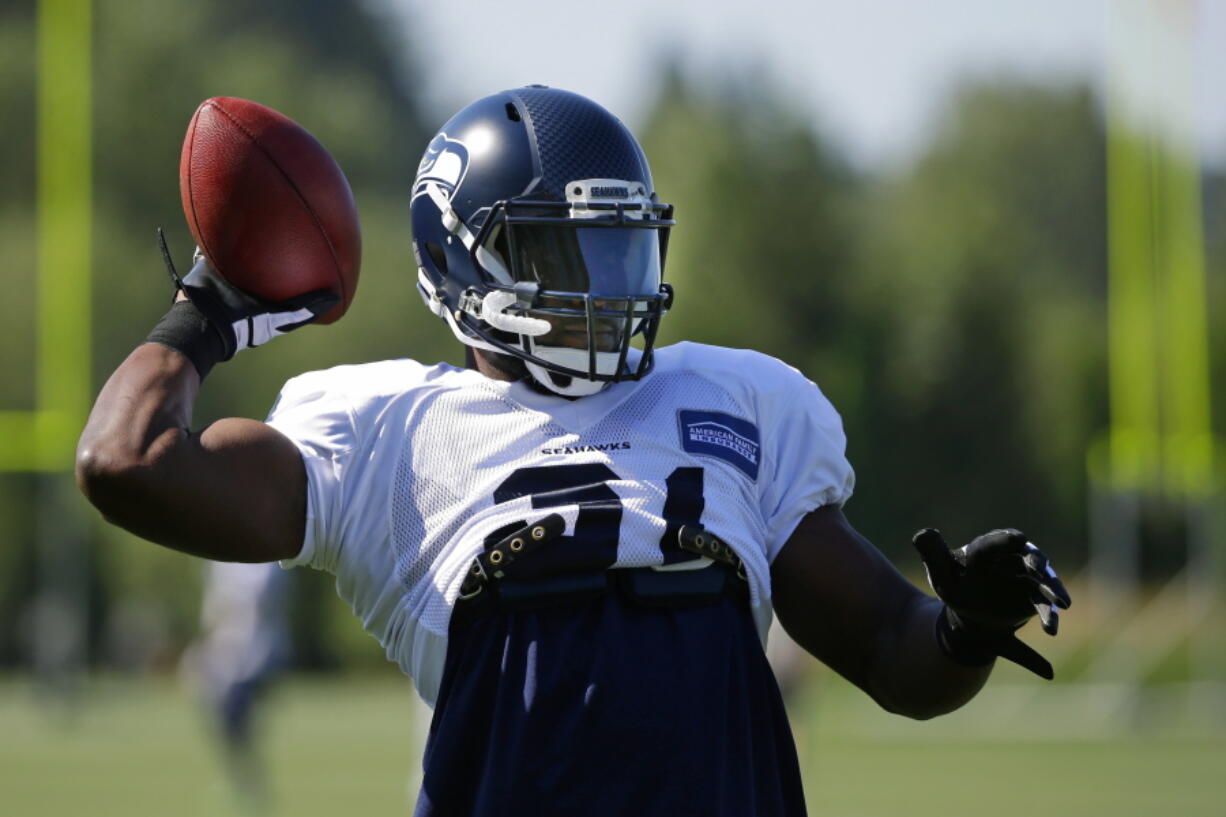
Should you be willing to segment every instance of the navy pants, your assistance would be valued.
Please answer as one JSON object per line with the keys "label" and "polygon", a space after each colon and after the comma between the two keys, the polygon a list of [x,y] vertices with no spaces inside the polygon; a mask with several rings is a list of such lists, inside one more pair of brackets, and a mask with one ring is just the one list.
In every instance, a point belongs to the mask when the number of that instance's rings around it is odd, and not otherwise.
{"label": "navy pants", "polygon": [[687,609],[646,609],[612,593],[580,603],[534,611],[495,611],[476,619],[454,619],[441,689],[424,758],[424,778],[416,817],[655,817],[781,817],[805,814],[797,757],[781,698],[746,605],[728,596],[705,606]]}

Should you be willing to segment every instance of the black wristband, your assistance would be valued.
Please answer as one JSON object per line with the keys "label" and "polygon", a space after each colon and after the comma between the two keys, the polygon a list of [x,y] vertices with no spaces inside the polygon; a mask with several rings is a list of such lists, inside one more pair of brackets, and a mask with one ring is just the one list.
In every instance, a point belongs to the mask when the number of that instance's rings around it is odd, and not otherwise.
{"label": "black wristband", "polygon": [[225,345],[220,333],[190,300],[183,300],[175,303],[148,335],[146,342],[156,343],[178,351],[192,362],[202,381],[216,363],[227,359]]}
{"label": "black wristband", "polygon": [[947,656],[956,663],[966,666],[986,666],[996,657],[997,651],[990,646],[985,639],[967,629],[963,621],[948,606],[944,606],[936,619],[935,631],[938,643]]}

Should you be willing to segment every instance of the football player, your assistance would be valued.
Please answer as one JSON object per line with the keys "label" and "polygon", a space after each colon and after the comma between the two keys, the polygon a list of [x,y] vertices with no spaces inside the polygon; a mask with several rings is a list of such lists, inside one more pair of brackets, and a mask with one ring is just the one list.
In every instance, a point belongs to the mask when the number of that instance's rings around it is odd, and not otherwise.
{"label": "football player", "polygon": [[801,645],[893,712],[922,719],[953,710],[975,696],[1001,654],[1050,678],[1051,666],[1013,635],[1037,610],[1050,634],[1069,598],[1041,552],[1016,530],[993,531],[952,552],[933,529],[915,537],[940,601],[915,588],[849,523],[841,509],[854,488],[840,417],[818,388],[795,369],[761,353],[686,343],[655,349],[656,333],[674,298],[662,275],[674,209],[658,198],[643,150],[618,119],[582,95],[533,85],[480,99],[448,120],[426,149],[410,197],[418,292],[468,350],[468,369],[401,359],[306,373],[286,383],[266,423],[230,418],[190,431],[192,404],[208,368],[233,353],[235,321],[297,325],[300,306],[195,296],[228,287],[202,258],[185,281],[174,309],[105,384],[80,442],[77,479],[108,519],[162,545],[209,558],[312,566],[336,574],[338,591],[434,709],[418,815],[797,815],[805,812],[797,754],[761,642],[774,613]]}
{"label": "football player", "polygon": [[183,655],[182,668],[207,706],[221,743],[227,775],[241,802],[256,807],[266,804],[269,793],[256,740],[257,709],[291,656],[288,573],[271,563],[247,564],[228,562],[206,562],[199,639]]}

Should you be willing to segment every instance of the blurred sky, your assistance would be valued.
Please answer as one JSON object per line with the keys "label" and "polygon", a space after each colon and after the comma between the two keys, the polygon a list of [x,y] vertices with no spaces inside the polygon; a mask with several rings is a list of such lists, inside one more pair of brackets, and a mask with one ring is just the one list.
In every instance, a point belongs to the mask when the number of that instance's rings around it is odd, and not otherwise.
{"label": "blurred sky", "polygon": [[865,166],[904,160],[930,130],[945,92],[960,75],[1007,72],[1036,78],[1089,77],[1098,88],[1104,88],[1110,32],[1118,28],[1119,10],[1150,4],[1192,23],[1193,103],[1202,155],[1213,164],[1226,167],[1226,0],[797,0],[752,0],[733,5],[707,0],[622,0],[618,2],[577,2],[573,0],[469,0],[372,0],[393,7],[411,39],[420,66],[430,79],[422,90],[426,109],[441,120],[466,102],[503,88],[535,82],[568,88],[598,99],[634,127],[640,123],[652,98],[653,76],[665,56],[675,56],[691,76],[763,71],[773,93],[785,94],[856,162]]}

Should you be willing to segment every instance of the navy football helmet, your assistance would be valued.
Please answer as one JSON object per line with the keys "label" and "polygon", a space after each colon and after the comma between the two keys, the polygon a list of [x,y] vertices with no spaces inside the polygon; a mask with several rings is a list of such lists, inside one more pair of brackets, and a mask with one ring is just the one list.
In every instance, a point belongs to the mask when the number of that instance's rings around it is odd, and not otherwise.
{"label": "navy football helmet", "polygon": [[[605,109],[578,94],[531,85],[475,101],[450,119],[428,145],[415,178],[410,208],[419,291],[428,307],[467,345],[519,359],[533,379],[552,392],[571,397],[595,393],[611,382],[641,378],[652,368],[652,349],[660,321],[672,302],[672,289],[661,280],[673,208],[658,201],[644,152],[626,127]],[[631,355],[631,340],[641,339],[641,354]]]}

